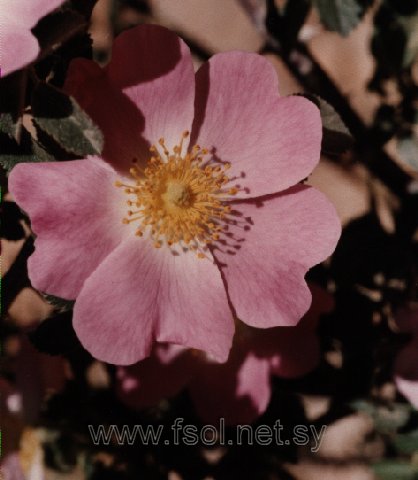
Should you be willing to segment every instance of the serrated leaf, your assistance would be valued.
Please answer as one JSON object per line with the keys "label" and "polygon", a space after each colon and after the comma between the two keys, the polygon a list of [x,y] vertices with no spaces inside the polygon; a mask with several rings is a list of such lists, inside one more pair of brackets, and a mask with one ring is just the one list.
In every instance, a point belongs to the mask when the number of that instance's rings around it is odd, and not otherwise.
{"label": "serrated leaf", "polygon": [[413,466],[410,463],[398,461],[386,460],[375,464],[372,466],[375,474],[379,480],[416,480],[418,477],[418,470]]}
{"label": "serrated leaf", "polygon": [[335,31],[346,37],[360,22],[365,10],[356,0],[313,0],[319,12],[321,21],[328,30]]}
{"label": "serrated leaf", "polygon": [[8,174],[17,163],[45,162],[55,160],[32,139],[29,133],[26,129],[22,128],[20,143],[17,143],[16,140],[6,133],[0,130],[0,165]]}
{"label": "serrated leaf", "polygon": [[75,99],[66,95],[57,89],[45,83],[40,83],[36,88],[33,95],[32,106],[34,123],[42,130],[50,136],[66,151],[75,155],[82,157],[89,155],[100,154],[103,147],[103,136],[100,130],[78,104]]}
{"label": "serrated leaf", "polygon": [[[46,153],[37,145],[37,152],[35,152],[33,146],[36,144],[29,139],[29,145],[26,140],[23,145],[19,145],[14,139],[10,138],[7,134],[0,132],[0,166],[6,171],[7,175],[15,165],[19,163],[41,162],[45,160]],[[23,129],[24,134],[26,137],[27,131]]]}
{"label": "serrated leaf", "polygon": [[397,145],[398,152],[403,162],[404,162],[408,165],[418,171],[418,135],[412,135],[411,137],[399,139]]}
{"label": "serrated leaf", "polygon": [[301,94],[306,98],[316,104],[320,110],[323,129],[323,135],[321,149],[322,153],[330,155],[340,155],[352,147],[354,143],[354,140],[349,130],[344,123],[340,116],[333,107],[333,106],[317,95],[309,94]]}
{"label": "serrated leaf", "polygon": [[0,132],[6,134],[11,137],[14,137],[15,135],[16,128],[16,124],[11,114],[9,113],[1,113],[0,116]]}

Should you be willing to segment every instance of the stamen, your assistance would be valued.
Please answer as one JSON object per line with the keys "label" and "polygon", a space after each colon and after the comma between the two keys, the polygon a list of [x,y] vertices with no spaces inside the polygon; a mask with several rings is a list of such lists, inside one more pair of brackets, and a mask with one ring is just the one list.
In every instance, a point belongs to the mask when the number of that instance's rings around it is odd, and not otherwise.
{"label": "stamen", "polygon": [[173,147],[172,152],[168,150],[163,137],[157,141],[163,152],[163,158],[154,144],[150,149],[151,155],[145,169],[139,168],[137,158],[134,158],[129,172],[133,180],[133,185],[126,184],[118,180],[114,183],[116,187],[123,187],[125,193],[136,196],[134,200],[128,200],[127,205],[138,209],[129,209],[126,217],[121,220],[125,225],[138,220],[140,225],[134,234],[141,237],[148,227],[155,248],[160,248],[165,244],[170,247],[176,244],[195,252],[198,258],[207,258],[207,246],[220,239],[225,217],[231,212],[231,208],[225,204],[229,197],[237,194],[239,190],[236,186],[226,190],[223,188],[230,180],[226,174],[230,167],[230,163],[221,163],[212,158],[205,158],[210,152],[196,144],[183,153],[185,140],[191,133],[185,130],[182,135],[179,144]]}

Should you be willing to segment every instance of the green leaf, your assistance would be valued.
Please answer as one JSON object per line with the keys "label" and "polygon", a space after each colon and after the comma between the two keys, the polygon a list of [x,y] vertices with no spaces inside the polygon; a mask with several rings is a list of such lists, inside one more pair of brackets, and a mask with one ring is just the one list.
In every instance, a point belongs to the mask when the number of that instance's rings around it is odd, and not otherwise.
{"label": "green leaf", "polygon": [[[0,154],[0,163],[1,167],[5,170],[7,174],[10,173],[10,172],[17,163],[27,163],[32,161],[32,157],[28,156],[23,156],[7,154]],[[1,139],[0,142],[1,144]]]}
{"label": "green leaf", "polygon": [[327,29],[337,32],[346,37],[360,22],[365,10],[356,0],[314,0],[314,3],[319,11],[321,21]]}
{"label": "green leaf", "polygon": [[416,480],[418,477],[418,470],[413,466],[409,463],[400,461],[390,460],[384,460],[373,465],[373,470],[378,479],[383,480]]}
{"label": "green leaf", "polygon": [[408,421],[410,417],[411,411],[411,407],[407,404],[403,404],[399,403],[392,406],[392,408],[389,408],[381,406],[377,407],[376,412],[374,416],[375,424],[376,429],[380,432],[385,433],[389,433],[394,432],[405,425]]}
{"label": "green leaf", "polygon": [[8,128],[5,122],[0,128],[0,166],[6,171],[7,175],[17,163],[42,162],[55,160],[49,154],[32,139],[29,133],[25,128],[21,128],[19,144],[11,135],[7,133]]}
{"label": "green leaf", "polygon": [[407,423],[411,416],[412,409],[409,404],[399,403],[395,403],[390,406],[378,405],[368,401],[363,400],[359,400],[350,403],[351,408],[357,411],[369,415],[373,420],[377,431],[381,433],[395,433],[398,429],[402,427]]}
{"label": "green leaf", "polygon": [[364,400],[356,400],[351,402],[350,402],[349,406],[354,410],[358,412],[361,412],[371,416],[374,414],[375,410],[375,405],[372,403],[368,401]]}
{"label": "green leaf", "polygon": [[34,122],[40,129],[46,133],[66,151],[75,155],[82,157],[89,155],[100,154],[103,148],[103,135],[99,129],[73,98],[66,95],[62,92],[48,84],[40,83],[36,88],[33,95],[32,104],[33,118]]}
{"label": "green leaf", "polygon": [[406,434],[399,434],[395,437],[393,442],[396,449],[401,453],[407,455],[411,455],[418,451],[418,430],[413,431]]}
{"label": "green leaf", "polygon": [[15,137],[16,133],[16,123],[13,119],[13,117],[11,113],[1,113],[0,116],[0,132],[4,133],[11,137]]}
{"label": "green leaf", "polygon": [[332,155],[340,155],[352,147],[354,143],[354,140],[349,130],[344,123],[340,116],[333,107],[333,106],[317,95],[309,94],[301,94],[306,98],[316,104],[320,110],[323,129],[323,135],[321,149],[323,154]]}
{"label": "green leaf", "polygon": [[397,148],[400,156],[403,162],[404,162],[408,165],[418,171],[418,135],[413,135],[410,137],[398,139]]}

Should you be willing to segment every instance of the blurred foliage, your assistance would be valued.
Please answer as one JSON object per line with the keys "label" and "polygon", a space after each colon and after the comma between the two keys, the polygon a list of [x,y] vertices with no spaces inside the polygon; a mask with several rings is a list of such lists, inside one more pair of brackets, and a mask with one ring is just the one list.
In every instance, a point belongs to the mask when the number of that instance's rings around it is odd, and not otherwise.
{"label": "blurred foliage", "polygon": [[[418,56],[418,1],[412,0],[401,2],[390,0],[381,1],[380,6],[375,16],[375,29],[371,47],[376,63],[374,75],[369,84],[370,89],[378,93],[382,100],[382,107],[378,110],[375,120],[375,129],[385,133],[381,136],[383,143],[393,137],[398,138],[398,152],[403,162],[416,170],[418,165],[417,138],[414,129],[418,116],[418,87],[413,78],[412,67]],[[399,93],[400,101],[393,105],[388,105],[387,85],[392,83]]]}
{"label": "blurred foliage", "polygon": [[372,1],[356,0],[312,0],[317,9],[318,9],[321,21],[327,29],[337,32],[344,36],[348,36],[353,29],[359,24],[367,9],[373,3]]}

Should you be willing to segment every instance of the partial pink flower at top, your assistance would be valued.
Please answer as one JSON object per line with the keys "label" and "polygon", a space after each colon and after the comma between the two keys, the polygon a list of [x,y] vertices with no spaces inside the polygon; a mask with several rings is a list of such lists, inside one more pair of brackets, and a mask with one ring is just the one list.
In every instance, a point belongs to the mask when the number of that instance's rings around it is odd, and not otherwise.
{"label": "partial pink flower at top", "polygon": [[162,399],[175,395],[187,386],[199,417],[204,421],[217,424],[222,417],[227,425],[250,423],[266,410],[271,396],[270,380],[272,375],[287,378],[298,377],[308,373],[317,366],[320,356],[319,341],[316,331],[319,317],[333,308],[333,299],[327,292],[312,284],[313,303],[308,312],[296,327],[280,327],[264,330],[247,327],[241,324],[237,332],[228,362],[221,364],[209,361],[200,353],[172,345],[159,345],[148,359],[131,366],[118,368],[117,375],[116,392],[122,402],[134,410],[157,405]]}
{"label": "partial pink flower at top", "polygon": [[0,62],[1,76],[3,77],[14,71],[22,68],[36,59],[39,53],[39,45],[31,30],[38,22],[42,18],[64,3],[65,0],[0,0]]}
{"label": "partial pink flower at top", "polygon": [[405,309],[397,313],[396,322],[401,332],[412,334],[412,339],[399,353],[396,360],[394,370],[395,382],[398,389],[410,402],[416,408],[418,408],[418,309],[413,310]]}
{"label": "partial pink flower at top", "polygon": [[55,163],[18,164],[10,174],[10,189],[18,204],[29,214],[36,237],[35,252],[29,260],[29,275],[35,288],[66,299],[76,299],[73,324],[82,344],[98,359],[117,364],[132,364],[150,355],[154,342],[171,343],[202,350],[221,363],[227,360],[232,342],[235,316],[249,325],[261,328],[295,325],[307,310],[312,299],[304,278],[306,271],[332,253],[340,234],[340,224],[333,206],[319,191],[297,183],[307,177],[320,158],[321,124],[318,108],[302,97],[279,98],[276,72],[267,60],[256,54],[233,52],[214,55],[195,75],[189,49],[174,33],[156,25],[142,25],[122,33],[114,42],[112,62],[104,70],[92,61],[77,59],[71,64],[65,89],[76,98],[104,132],[105,143],[102,157]]}

